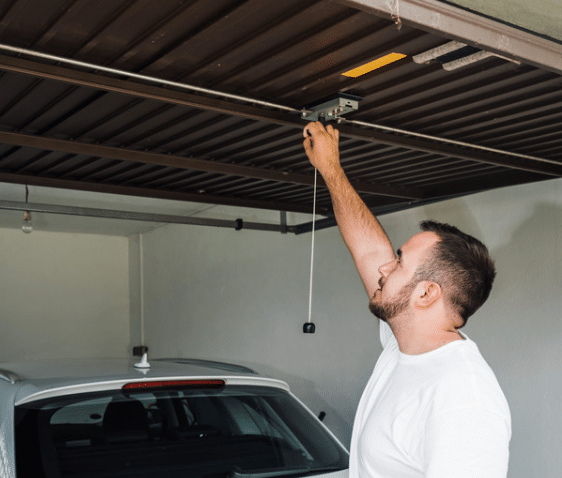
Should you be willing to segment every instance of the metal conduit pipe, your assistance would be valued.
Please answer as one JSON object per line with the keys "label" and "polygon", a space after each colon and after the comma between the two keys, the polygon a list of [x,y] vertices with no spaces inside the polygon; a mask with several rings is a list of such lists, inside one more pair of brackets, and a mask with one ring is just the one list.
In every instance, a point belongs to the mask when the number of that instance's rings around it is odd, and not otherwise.
{"label": "metal conduit pipe", "polygon": [[7,210],[26,211],[51,214],[55,214],[113,219],[140,221],[163,223],[209,226],[229,228],[237,230],[245,229],[278,232],[284,233],[288,232],[295,233],[296,227],[282,224],[247,222],[240,219],[233,220],[193,217],[174,215],[143,213],[128,211],[101,209],[82,207],[32,203],[28,203],[0,200],[0,210]]}
{"label": "metal conduit pipe", "polygon": [[355,120],[349,120],[339,117],[338,122],[343,124],[347,124],[376,129],[396,134],[409,136],[461,147],[514,157],[560,166],[560,162],[534,156],[507,151],[460,141],[456,140],[443,138],[396,128]]}
{"label": "metal conduit pipe", "polygon": [[23,48],[11,46],[6,44],[0,44],[0,49],[14,53],[25,55],[31,57],[57,62],[69,65],[101,71],[106,73],[115,74],[163,85],[189,90],[204,94],[211,95],[252,104],[299,114],[310,112],[306,110],[301,110],[286,106],[233,94],[218,91],[196,86],[178,82],[163,79],[103,66],[50,54],[43,53]]}

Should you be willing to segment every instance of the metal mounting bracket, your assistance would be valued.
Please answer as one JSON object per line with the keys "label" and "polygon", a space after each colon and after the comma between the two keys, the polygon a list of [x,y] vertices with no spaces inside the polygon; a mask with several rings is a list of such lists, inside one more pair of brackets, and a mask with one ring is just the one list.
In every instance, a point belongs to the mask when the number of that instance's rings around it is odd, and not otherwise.
{"label": "metal mounting bracket", "polygon": [[309,106],[303,110],[302,118],[311,121],[325,120],[323,121],[337,120],[342,115],[358,109],[358,104],[361,99],[360,97],[348,94],[340,93],[336,98],[317,104]]}

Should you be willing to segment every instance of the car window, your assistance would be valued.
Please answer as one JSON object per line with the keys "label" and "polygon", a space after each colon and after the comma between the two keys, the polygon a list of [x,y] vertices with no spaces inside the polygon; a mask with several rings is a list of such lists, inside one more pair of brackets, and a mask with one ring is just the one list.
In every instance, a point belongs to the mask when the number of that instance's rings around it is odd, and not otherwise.
{"label": "car window", "polygon": [[111,400],[111,397],[102,397],[99,398],[76,403],[72,403],[67,406],[61,408],[51,416],[50,421],[51,425],[68,424],[89,424],[100,423],[102,419],[108,404]]}
{"label": "car window", "polygon": [[118,391],[70,396],[28,404],[16,408],[16,476],[72,478],[131,477],[149,478],[156,477],[195,477],[264,478],[276,476],[302,476],[309,473],[347,468],[347,452],[301,404],[285,391],[264,387],[224,387],[220,389],[172,389],[128,392]]}

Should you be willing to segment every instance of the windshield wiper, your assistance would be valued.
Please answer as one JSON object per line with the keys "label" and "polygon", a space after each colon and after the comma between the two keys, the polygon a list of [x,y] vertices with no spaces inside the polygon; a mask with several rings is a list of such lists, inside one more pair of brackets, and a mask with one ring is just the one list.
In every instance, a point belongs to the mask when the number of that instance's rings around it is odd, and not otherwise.
{"label": "windshield wiper", "polygon": [[272,478],[290,475],[294,477],[299,477],[312,476],[316,474],[330,472],[334,472],[344,470],[340,467],[335,467],[307,468],[302,468],[298,467],[290,468],[286,468],[275,470],[271,470],[267,471],[265,470],[253,472],[246,472],[239,469],[233,469],[227,476],[227,478]]}

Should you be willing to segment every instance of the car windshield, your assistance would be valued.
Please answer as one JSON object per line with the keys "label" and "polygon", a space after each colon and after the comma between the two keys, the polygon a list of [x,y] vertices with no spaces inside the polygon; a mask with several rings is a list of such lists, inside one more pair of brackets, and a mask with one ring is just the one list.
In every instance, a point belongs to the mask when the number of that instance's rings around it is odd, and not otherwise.
{"label": "car windshield", "polygon": [[157,478],[194,477],[265,478],[280,476],[305,476],[348,468],[348,454],[305,408],[288,393],[274,388],[239,386],[227,386],[219,389],[182,389],[118,391],[67,396],[18,406],[15,411],[16,468],[17,476],[106,478],[115,477]]}

